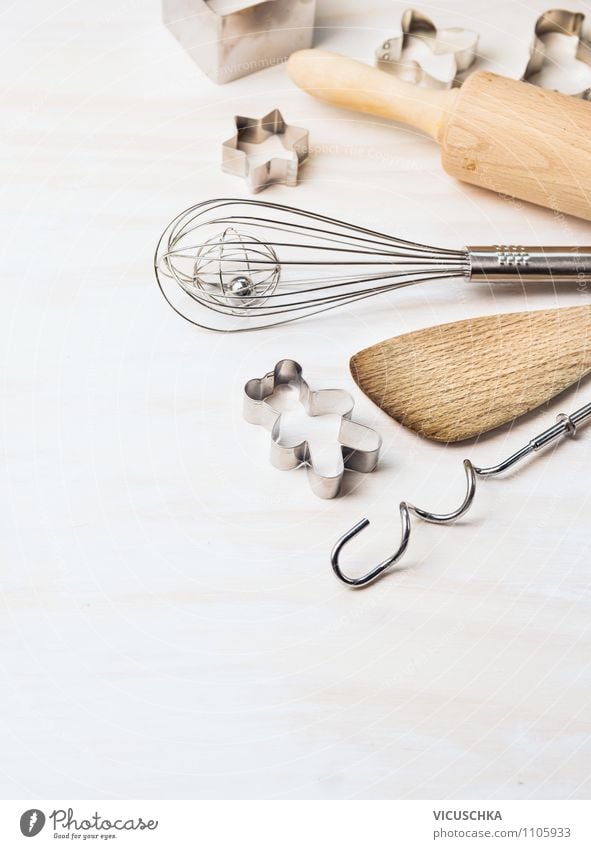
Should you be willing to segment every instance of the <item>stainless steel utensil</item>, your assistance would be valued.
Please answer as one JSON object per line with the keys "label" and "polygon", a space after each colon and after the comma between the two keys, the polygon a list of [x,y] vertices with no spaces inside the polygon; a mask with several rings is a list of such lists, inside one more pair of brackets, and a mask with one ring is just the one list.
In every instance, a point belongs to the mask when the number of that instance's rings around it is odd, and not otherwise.
{"label": "stainless steel utensil", "polygon": [[591,282],[591,247],[489,246],[451,250],[408,241],[322,215],[274,203],[254,200],[215,199],[192,206],[174,219],[161,236],[155,255],[156,276],[164,297],[179,314],[199,327],[228,332],[255,329],[292,321],[423,281],[457,277],[470,281],[501,282]]}
{"label": "stainless steel utensil", "polygon": [[428,522],[438,524],[448,524],[454,522],[468,511],[474,499],[477,477],[485,478],[495,476],[509,469],[528,456],[566,435],[574,437],[579,426],[591,419],[591,402],[568,415],[564,414],[559,415],[555,424],[542,432],[510,456],[496,465],[489,467],[477,467],[468,459],[464,460],[464,468],[467,484],[465,497],[458,508],[448,513],[437,513],[417,507],[406,501],[401,502],[399,506],[402,528],[401,541],[394,553],[360,577],[352,577],[344,573],[340,563],[342,548],[370,524],[367,518],[362,519],[341,537],[334,546],[331,556],[331,562],[333,570],[340,581],[354,588],[362,587],[372,583],[398,562],[407,550],[411,534],[411,514]]}

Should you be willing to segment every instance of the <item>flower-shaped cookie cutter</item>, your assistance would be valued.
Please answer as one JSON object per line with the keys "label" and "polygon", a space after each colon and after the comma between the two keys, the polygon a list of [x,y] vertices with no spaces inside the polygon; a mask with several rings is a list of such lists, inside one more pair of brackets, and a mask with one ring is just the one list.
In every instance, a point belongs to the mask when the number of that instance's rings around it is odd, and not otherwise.
{"label": "flower-shaped cookie cutter", "polygon": [[[387,71],[415,84],[438,89],[448,89],[458,82],[457,77],[468,69],[476,58],[479,36],[476,32],[458,27],[438,28],[429,17],[422,12],[415,9],[409,8],[402,13],[399,33],[385,41],[376,51],[376,64],[379,69]],[[404,61],[403,50],[414,40],[425,46],[426,50],[411,61]]]}
{"label": "flower-shaped cookie cutter", "polygon": [[[297,185],[299,167],[309,156],[309,133],[306,129],[287,124],[279,110],[275,109],[260,119],[241,116],[235,116],[236,133],[222,144],[222,170],[227,173],[243,177],[254,194],[272,183],[281,183],[290,186]],[[278,153],[265,154],[263,148],[258,152],[257,147],[264,144],[273,136],[277,137],[283,150]]]}
{"label": "flower-shaped cookie cutter", "polygon": [[[283,359],[277,363],[273,371],[247,382],[244,389],[244,417],[248,422],[265,427],[271,434],[271,462],[277,469],[290,470],[303,465],[307,466],[308,478],[312,491],[318,496],[326,499],[333,498],[339,494],[345,469],[366,473],[373,471],[377,464],[382,441],[380,435],[372,429],[351,420],[354,403],[353,399],[346,391],[335,389],[312,391],[304,379],[301,366],[292,359]],[[335,449],[338,453],[335,475],[322,475],[317,469],[307,440],[291,443],[282,437],[281,428],[282,411],[273,406],[273,396],[284,386],[295,391],[309,417],[339,414],[341,421]]]}

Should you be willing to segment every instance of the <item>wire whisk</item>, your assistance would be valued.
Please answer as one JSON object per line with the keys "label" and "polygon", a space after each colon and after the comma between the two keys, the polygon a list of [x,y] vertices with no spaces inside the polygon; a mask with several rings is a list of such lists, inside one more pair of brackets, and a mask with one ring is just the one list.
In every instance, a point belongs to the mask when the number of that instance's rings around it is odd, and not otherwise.
{"label": "wire whisk", "polygon": [[591,279],[591,248],[565,247],[469,247],[454,251],[399,238],[305,210],[258,200],[216,199],[194,205],[175,218],[162,234],[156,249],[154,272],[163,295],[176,312],[200,328],[229,332],[257,329],[290,322],[424,281],[463,277],[469,280],[500,281],[546,280],[583,282]]}
{"label": "wire whisk", "polygon": [[402,528],[401,539],[398,547],[393,554],[360,577],[351,577],[344,573],[340,563],[340,555],[346,544],[371,523],[367,518],[362,519],[339,539],[332,550],[331,559],[332,567],[338,579],[349,586],[356,588],[366,586],[376,580],[387,570],[399,562],[407,550],[412,530],[411,514],[428,522],[438,524],[449,524],[461,517],[470,509],[475,496],[478,477],[486,478],[497,475],[507,470],[526,457],[553,442],[564,435],[575,436],[579,425],[591,419],[591,402],[569,415],[560,413],[555,424],[542,432],[513,454],[496,465],[488,467],[477,467],[468,459],[464,460],[464,469],[466,477],[466,494],[460,506],[452,512],[439,514],[415,506],[403,500],[399,505]]}
{"label": "wire whisk", "polygon": [[[292,321],[424,280],[461,276],[468,270],[465,251],[444,250],[396,238],[321,215],[278,204],[254,200],[217,199],[198,204],[178,215],[164,232],[157,247],[155,264],[157,280],[164,295],[174,309],[194,324],[209,329],[228,331],[255,329]],[[179,300],[179,291],[190,299]],[[166,285],[172,281],[177,286],[172,289]]]}

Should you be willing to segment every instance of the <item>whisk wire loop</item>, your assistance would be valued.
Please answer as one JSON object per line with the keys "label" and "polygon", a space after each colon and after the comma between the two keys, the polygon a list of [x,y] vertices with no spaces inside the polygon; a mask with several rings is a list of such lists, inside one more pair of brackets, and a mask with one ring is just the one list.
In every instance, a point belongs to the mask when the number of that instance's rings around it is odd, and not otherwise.
{"label": "whisk wire loop", "polygon": [[216,199],[190,207],[173,220],[162,235],[156,249],[155,272],[162,293],[173,309],[189,321],[204,328],[228,332],[247,330],[282,324],[427,280],[465,276],[469,271],[468,252],[438,248],[402,239],[315,213],[258,200]]}

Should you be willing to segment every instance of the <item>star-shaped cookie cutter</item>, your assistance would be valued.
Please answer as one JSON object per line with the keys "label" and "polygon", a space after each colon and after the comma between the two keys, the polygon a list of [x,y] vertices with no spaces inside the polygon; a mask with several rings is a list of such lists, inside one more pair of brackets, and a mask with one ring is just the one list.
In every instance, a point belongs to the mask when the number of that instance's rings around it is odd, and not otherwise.
{"label": "star-shaped cookie cutter", "polygon": [[[566,71],[576,82],[576,64],[581,61],[591,68],[591,43],[584,38],[583,29],[585,18],[584,14],[563,9],[553,9],[545,12],[537,19],[535,27],[534,38],[529,50],[529,59],[521,79],[536,84],[534,77],[542,71],[546,65],[558,64],[550,57],[546,39],[550,36],[560,35],[569,41],[570,63]],[[564,91],[572,96],[591,101],[591,82],[584,88],[573,91]]]}
{"label": "star-shaped cookie cutter", "polygon": [[[303,465],[307,467],[308,478],[312,491],[318,496],[326,499],[333,498],[339,494],[345,469],[366,473],[373,471],[377,464],[382,441],[380,435],[372,429],[350,420],[355,402],[346,391],[335,389],[312,391],[303,377],[301,365],[290,359],[283,359],[277,363],[273,371],[266,374],[261,378],[249,379],[244,388],[244,417],[248,422],[265,427],[271,434],[271,462],[277,469],[290,470]],[[323,475],[318,472],[307,440],[291,444],[284,441],[281,432],[281,411],[273,406],[273,396],[282,387],[288,387],[298,393],[298,398],[310,417],[337,413],[341,418],[337,446],[338,453],[337,472],[333,475]]]}
{"label": "star-shaped cookie cutter", "polygon": [[[306,129],[287,124],[279,110],[275,109],[259,119],[242,116],[235,116],[236,133],[222,145],[222,171],[245,178],[250,189],[254,194],[272,183],[282,183],[291,186],[297,185],[299,167],[309,156],[309,133]],[[266,158],[264,150],[256,151],[256,147],[268,141],[272,136],[276,136],[285,150],[285,154],[271,154]]]}
{"label": "star-shaped cookie cutter", "polygon": [[[457,77],[471,66],[476,57],[479,38],[478,32],[456,27],[438,29],[430,18],[418,10],[410,8],[401,13],[400,33],[388,39],[376,50],[376,63],[377,67],[418,85],[440,89],[448,89],[458,82]],[[428,48],[422,56],[418,56],[410,62],[402,58],[403,49],[414,39],[419,41]]]}

